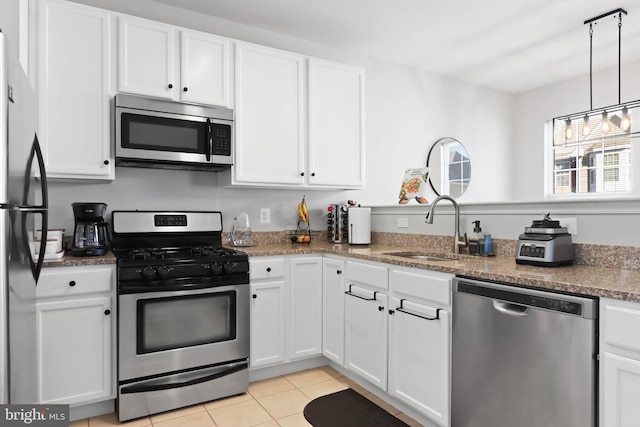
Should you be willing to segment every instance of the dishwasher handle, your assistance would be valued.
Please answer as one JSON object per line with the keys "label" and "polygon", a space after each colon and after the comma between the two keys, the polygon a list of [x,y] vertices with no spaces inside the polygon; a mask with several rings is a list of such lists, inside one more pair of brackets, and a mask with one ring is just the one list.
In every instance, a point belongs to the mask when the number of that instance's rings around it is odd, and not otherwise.
{"label": "dishwasher handle", "polygon": [[493,300],[493,305],[494,309],[501,313],[506,314],[511,316],[515,316],[520,317],[529,315],[529,307],[517,304],[509,303],[496,300]]}

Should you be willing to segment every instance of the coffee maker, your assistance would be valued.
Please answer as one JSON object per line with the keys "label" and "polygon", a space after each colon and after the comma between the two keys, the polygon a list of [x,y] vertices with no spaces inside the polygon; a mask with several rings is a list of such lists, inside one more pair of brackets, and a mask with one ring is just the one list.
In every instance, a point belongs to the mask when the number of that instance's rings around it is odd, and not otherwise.
{"label": "coffee maker", "polygon": [[108,252],[110,243],[108,225],[104,220],[107,205],[104,203],[83,203],[77,202],[72,204],[75,222],[74,235],[71,250],[72,256],[97,256],[106,254]]}

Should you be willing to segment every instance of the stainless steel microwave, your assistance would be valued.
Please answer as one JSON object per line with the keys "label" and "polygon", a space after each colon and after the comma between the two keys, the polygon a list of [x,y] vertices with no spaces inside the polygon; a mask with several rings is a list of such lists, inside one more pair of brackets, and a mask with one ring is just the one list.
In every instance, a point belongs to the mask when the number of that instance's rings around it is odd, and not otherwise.
{"label": "stainless steel microwave", "polygon": [[201,106],[117,93],[115,97],[115,150],[116,166],[217,171],[229,168],[233,164],[234,148],[234,111],[230,109]]}

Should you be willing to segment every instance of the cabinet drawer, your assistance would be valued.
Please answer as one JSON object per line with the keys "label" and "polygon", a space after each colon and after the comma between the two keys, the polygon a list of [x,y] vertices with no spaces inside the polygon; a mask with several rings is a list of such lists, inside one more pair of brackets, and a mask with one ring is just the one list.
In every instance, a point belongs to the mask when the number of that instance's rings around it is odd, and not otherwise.
{"label": "cabinet drawer", "polygon": [[432,301],[449,306],[451,303],[451,287],[452,275],[446,273],[413,271],[392,269],[390,272],[390,283],[393,291],[407,296],[411,296]]}
{"label": "cabinet drawer", "polygon": [[347,285],[352,284],[363,284],[381,289],[388,289],[388,270],[386,267],[375,265],[348,261],[346,264],[346,275]]}
{"label": "cabinet drawer", "polygon": [[278,278],[282,278],[285,276],[286,268],[285,258],[270,258],[266,259],[249,259],[250,267],[250,280],[254,280]]}
{"label": "cabinet drawer", "polygon": [[609,303],[605,303],[604,312],[604,337],[605,343],[630,349],[636,351],[640,351],[640,334],[637,333],[640,329],[640,304],[626,304],[614,305]]}
{"label": "cabinet drawer", "polygon": [[98,267],[93,266],[89,267],[60,267],[43,269],[40,279],[36,288],[36,298],[53,297],[98,293],[108,293],[112,291],[112,285],[115,272],[115,266],[102,266]]}

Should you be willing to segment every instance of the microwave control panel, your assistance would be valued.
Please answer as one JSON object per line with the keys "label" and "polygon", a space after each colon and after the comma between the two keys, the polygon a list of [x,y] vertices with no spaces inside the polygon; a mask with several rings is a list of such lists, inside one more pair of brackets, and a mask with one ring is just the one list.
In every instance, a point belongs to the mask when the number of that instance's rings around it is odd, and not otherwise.
{"label": "microwave control panel", "polygon": [[212,130],[211,134],[212,142],[212,155],[231,156],[231,147],[232,143],[231,130],[231,125],[219,124],[212,124]]}

